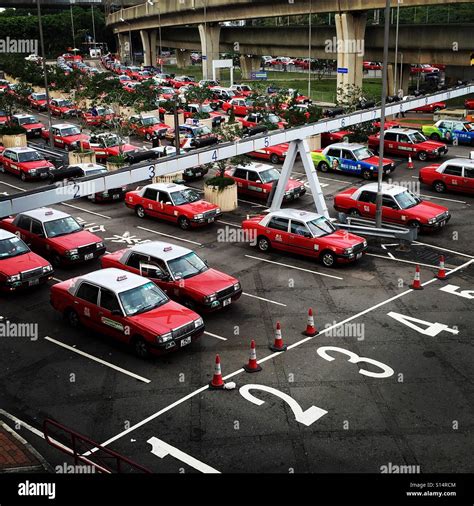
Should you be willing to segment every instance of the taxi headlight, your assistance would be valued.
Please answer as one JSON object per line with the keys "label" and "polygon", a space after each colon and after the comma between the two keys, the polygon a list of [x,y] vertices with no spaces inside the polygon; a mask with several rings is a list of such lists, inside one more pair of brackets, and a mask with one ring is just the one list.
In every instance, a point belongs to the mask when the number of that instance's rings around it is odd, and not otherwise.
{"label": "taxi headlight", "polygon": [[32,174],[36,174],[37,173],[37,169],[31,169],[30,172]]}
{"label": "taxi headlight", "polygon": [[104,243],[103,242],[100,242],[96,243],[97,250],[98,249],[104,247]]}
{"label": "taxi headlight", "polygon": [[51,265],[48,265],[43,267],[43,273],[51,272],[53,269]]}
{"label": "taxi headlight", "polygon": [[234,290],[239,290],[241,286],[240,283],[241,282],[238,282],[234,284]]}
{"label": "taxi headlight", "polygon": [[430,224],[432,224],[436,223],[436,218],[432,218],[428,220],[429,225]]}
{"label": "taxi headlight", "polygon": [[193,217],[198,220],[200,219],[203,219],[203,214],[201,213],[199,214],[197,214]]}
{"label": "taxi headlight", "polygon": [[363,245],[365,247],[367,247],[367,243],[368,244],[366,240],[364,240]]}
{"label": "taxi headlight", "polygon": [[353,248],[352,247],[344,249],[344,254],[352,254],[353,252]]}
{"label": "taxi headlight", "polygon": [[157,336],[157,341],[160,343],[164,343],[171,340],[172,338],[172,333],[170,332],[165,334],[164,334],[160,336]]}
{"label": "taxi headlight", "polygon": [[71,256],[76,255],[78,254],[78,250],[77,248],[75,249],[67,250],[66,253],[67,256]]}
{"label": "taxi headlight", "polygon": [[221,209],[219,208],[216,209],[216,214],[220,214],[221,213]]}
{"label": "taxi headlight", "polygon": [[202,317],[200,317],[194,321],[195,327],[196,328],[197,328],[203,325],[203,321]]}
{"label": "taxi headlight", "polygon": [[7,282],[12,283],[19,281],[20,281],[20,274],[16,274],[18,275],[14,275],[7,278]]}
{"label": "taxi headlight", "polygon": [[215,301],[217,297],[216,293],[214,293],[210,295],[204,297],[204,301],[206,302],[210,302]]}

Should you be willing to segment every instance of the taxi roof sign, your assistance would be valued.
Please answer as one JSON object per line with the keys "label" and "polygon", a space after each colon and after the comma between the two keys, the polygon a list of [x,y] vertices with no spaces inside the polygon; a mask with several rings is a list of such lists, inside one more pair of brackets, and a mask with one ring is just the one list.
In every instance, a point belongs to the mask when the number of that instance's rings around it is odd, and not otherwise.
{"label": "taxi roof sign", "polygon": [[121,275],[117,277],[117,281],[123,281],[127,279],[127,276],[125,275]]}
{"label": "taxi roof sign", "polygon": [[172,249],[172,246],[168,246],[164,248],[163,251],[168,252],[168,251],[172,251],[173,247]]}

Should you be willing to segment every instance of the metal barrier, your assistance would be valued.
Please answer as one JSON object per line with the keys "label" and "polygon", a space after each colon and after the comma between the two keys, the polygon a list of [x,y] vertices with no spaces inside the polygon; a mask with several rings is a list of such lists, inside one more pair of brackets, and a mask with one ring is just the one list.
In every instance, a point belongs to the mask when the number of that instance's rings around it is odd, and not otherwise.
{"label": "metal barrier", "polygon": [[[137,472],[151,474],[151,471],[114,451],[104,447],[87,437],[51,419],[45,419],[43,423],[43,430],[46,442],[50,445],[63,452],[72,456],[76,466],[80,462],[92,466],[101,473],[112,473]],[[59,429],[58,434],[52,434],[52,429]],[[64,444],[58,440],[58,436],[63,438]],[[87,451],[91,458],[83,456]],[[95,449],[94,453],[89,452],[91,449]]]}

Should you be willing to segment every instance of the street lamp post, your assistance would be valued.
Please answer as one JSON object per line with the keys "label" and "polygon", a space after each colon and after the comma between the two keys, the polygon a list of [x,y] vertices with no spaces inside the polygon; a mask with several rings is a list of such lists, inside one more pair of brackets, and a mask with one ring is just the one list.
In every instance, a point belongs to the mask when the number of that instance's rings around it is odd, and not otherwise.
{"label": "street lamp post", "polygon": [[379,156],[378,173],[377,181],[378,179],[376,202],[376,227],[381,228],[382,224],[382,192],[383,170],[384,144],[385,122],[386,99],[387,95],[388,51],[390,26],[390,0],[386,0],[384,20],[384,43],[383,56],[382,79],[381,115],[380,128]]}
{"label": "street lamp post", "polygon": [[131,24],[128,22],[122,17],[121,16],[120,21],[123,22],[129,26],[129,55],[131,62],[132,67],[134,64],[133,52],[132,45],[132,37]]}
{"label": "street lamp post", "polygon": [[308,67],[308,97],[310,100],[311,96],[311,60],[312,38],[312,0],[310,0],[309,8],[309,22],[308,33],[309,31],[308,38],[309,39],[308,46],[308,60],[309,58]]}
{"label": "street lamp post", "polygon": [[75,0],[71,0],[70,5],[70,10],[71,24],[72,32],[73,46],[73,50],[76,46],[75,41],[75,33],[74,24],[73,11],[72,7],[75,2]]}
{"label": "street lamp post", "polygon": [[400,4],[400,0],[398,0],[397,3],[396,24],[396,31],[395,46],[394,67],[395,74],[394,77],[394,84],[393,95],[397,95],[397,63],[398,51],[399,29],[399,16]]}
{"label": "street lamp post", "polygon": [[49,106],[49,100],[48,79],[47,74],[46,55],[44,47],[44,41],[42,24],[41,15],[41,8],[40,4],[41,0],[37,0],[37,8],[38,16],[39,30],[40,42],[43,60],[42,63],[44,78],[45,90],[47,102],[48,128],[49,134],[49,138],[50,146],[53,147],[54,143],[53,137],[52,126],[51,112]]}

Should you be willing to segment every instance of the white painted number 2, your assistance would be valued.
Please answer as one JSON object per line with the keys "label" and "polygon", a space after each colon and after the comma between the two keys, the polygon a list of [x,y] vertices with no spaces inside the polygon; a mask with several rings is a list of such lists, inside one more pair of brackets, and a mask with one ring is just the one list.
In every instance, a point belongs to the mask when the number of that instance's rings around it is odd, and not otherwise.
{"label": "white painted number 2", "polygon": [[[436,322],[435,323],[429,322],[423,320],[393,312],[389,312],[388,315],[401,323],[422,334],[430,337],[434,337],[443,331],[445,331],[456,335],[460,332],[456,329],[451,328],[444,324]],[[422,325],[423,327],[419,326]]]}
{"label": "white painted number 2", "polygon": [[264,385],[252,384],[242,386],[239,390],[240,394],[247,400],[259,406],[265,403],[250,393],[250,390],[258,390],[270,393],[280,398],[288,404],[295,416],[296,421],[305,425],[309,426],[328,413],[327,411],[314,405],[304,411],[298,403],[290,396],[276,389]]}
{"label": "white painted number 2", "polygon": [[382,372],[373,372],[360,368],[359,373],[366,376],[376,378],[386,378],[390,377],[394,374],[394,370],[392,368],[385,364],[376,360],[365,357],[360,357],[355,353],[339,347],[331,346],[325,346],[317,349],[317,353],[324,359],[328,361],[332,361],[336,359],[327,353],[327,352],[331,351],[343,354],[349,357],[349,362],[354,364],[363,363],[371,364],[382,370]]}

